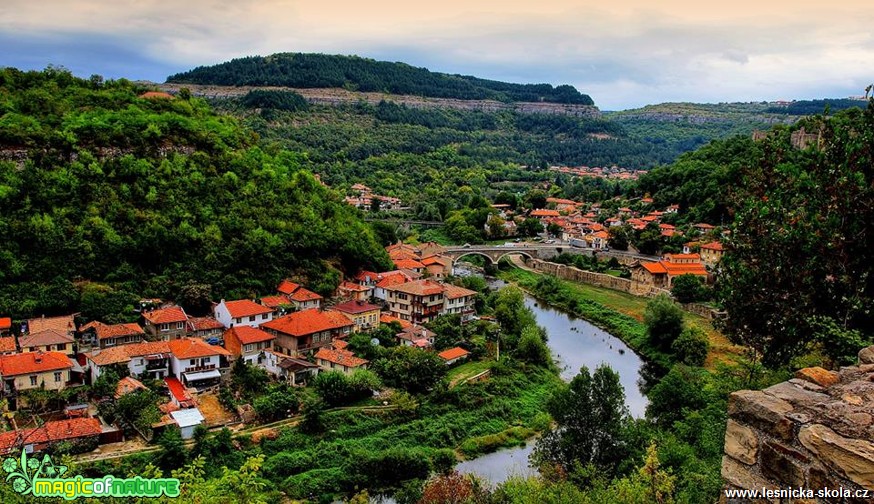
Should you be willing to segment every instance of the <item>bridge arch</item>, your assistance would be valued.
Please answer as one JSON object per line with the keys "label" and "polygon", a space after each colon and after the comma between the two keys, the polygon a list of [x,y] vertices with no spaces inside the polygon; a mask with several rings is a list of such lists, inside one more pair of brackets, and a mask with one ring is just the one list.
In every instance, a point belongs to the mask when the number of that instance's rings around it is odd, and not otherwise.
{"label": "bridge arch", "polygon": [[473,250],[475,251],[470,251],[461,253],[460,255],[456,255],[453,259],[453,266],[457,262],[462,258],[467,256],[476,255],[486,258],[490,263],[495,264],[496,262],[491,255],[485,252],[479,251]]}
{"label": "bridge arch", "polygon": [[458,252],[451,254],[453,257],[453,265],[462,258],[471,255],[478,255],[487,258],[491,264],[497,264],[502,259],[511,255],[521,255],[533,260],[536,257],[529,252],[521,250],[512,250],[490,251],[486,252],[477,250],[471,250],[458,253]]}

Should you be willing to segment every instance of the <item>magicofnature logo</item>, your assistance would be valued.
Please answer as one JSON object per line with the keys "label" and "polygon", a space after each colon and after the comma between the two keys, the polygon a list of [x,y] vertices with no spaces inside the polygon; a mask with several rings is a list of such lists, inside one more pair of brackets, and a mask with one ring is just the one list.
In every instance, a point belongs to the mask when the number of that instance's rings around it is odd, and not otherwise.
{"label": "magicofnature logo", "polygon": [[11,457],[4,459],[2,466],[7,475],[5,481],[12,486],[13,490],[22,495],[31,495],[35,497],[61,497],[70,500],[80,497],[159,497],[163,495],[178,498],[180,491],[178,478],[116,478],[110,475],[95,479],[78,476],[61,478],[67,471],[67,466],[54,464],[49,455],[44,455],[41,462],[38,457],[28,457],[23,448],[19,458]]}

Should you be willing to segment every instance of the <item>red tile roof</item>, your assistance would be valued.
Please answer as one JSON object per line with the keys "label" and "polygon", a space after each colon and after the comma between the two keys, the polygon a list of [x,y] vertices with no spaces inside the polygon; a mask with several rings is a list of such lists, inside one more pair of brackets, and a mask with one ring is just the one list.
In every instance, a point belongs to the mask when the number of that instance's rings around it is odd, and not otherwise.
{"label": "red tile roof", "polygon": [[270,341],[275,339],[274,336],[262,330],[247,326],[238,326],[227,330],[224,336],[226,340],[231,333],[239,340],[241,344],[251,344],[266,341]]}
{"label": "red tile roof", "polygon": [[421,269],[425,267],[425,265],[419,261],[414,259],[393,259],[393,262],[397,268],[412,269]]}
{"label": "red tile roof", "polygon": [[418,296],[423,296],[443,293],[445,290],[445,286],[427,279],[423,279],[394,286],[387,287],[388,290],[396,291]]}
{"label": "red tile roof", "polygon": [[71,332],[75,330],[74,315],[64,315],[66,316],[48,317],[43,317],[31,319],[28,320],[28,332],[33,333],[49,329],[53,329],[60,332]]}
{"label": "red tile roof", "polygon": [[132,392],[136,390],[143,390],[147,389],[142,382],[132,377],[128,376],[123,378],[118,382],[114,396],[118,398],[124,395]]}
{"label": "red tile roof", "polygon": [[86,355],[91,361],[100,366],[122,363],[130,361],[132,357],[144,356],[154,354],[170,354],[170,348],[168,342],[164,341],[157,341],[153,342],[145,342],[118,346],[94,351]]}
{"label": "red tile roof", "polygon": [[561,216],[559,212],[555,210],[543,209],[537,209],[530,212],[530,216],[535,217],[556,217]]}
{"label": "red tile roof", "polygon": [[357,314],[370,311],[379,310],[379,306],[359,301],[350,301],[333,306],[333,309],[344,313]]}
{"label": "red tile roof", "polygon": [[695,228],[704,229],[713,229],[716,227],[715,226],[705,223],[699,223],[694,225]]}
{"label": "red tile roof", "polygon": [[424,266],[429,266],[434,264],[438,264],[445,267],[448,261],[444,258],[434,255],[436,256],[430,256],[422,259],[421,262]]}
{"label": "red tile roof", "polygon": [[301,287],[294,292],[290,297],[291,300],[299,302],[304,302],[309,301],[320,300],[324,298],[322,296],[305,288]]}
{"label": "red tile roof", "polygon": [[716,241],[702,245],[701,246],[700,248],[703,249],[719,251],[723,251],[724,249],[723,245],[719,242]]}
{"label": "red tile roof", "polygon": [[384,288],[405,283],[411,281],[407,276],[400,272],[391,275],[385,276],[380,280],[376,283],[376,287]]}
{"label": "red tile roof", "polygon": [[413,326],[411,322],[397,318],[384,313],[380,315],[380,324],[388,324],[394,322],[399,323],[403,329]]}
{"label": "red tile roof", "polygon": [[172,306],[143,313],[143,317],[154,325],[183,322],[187,322],[187,317],[183,309],[178,306]]}
{"label": "red tile roof", "polygon": [[101,340],[111,338],[134,335],[140,335],[144,334],[144,330],[137,323],[129,323],[108,325],[98,322],[88,324],[93,326],[97,337]]}
{"label": "red tile roof", "polygon": [[262,305],[274,309],[283,306],[291,305],[289,298],[284,295],[276,295],[274,296],[268,296],[262,297],[260,301]]}
{"label": "red tile roof", "polygon": [[445,287],[446,297],[450,299],[455,299],[463,297],[474,296],[478,293],[472,290],[450,284],[446,284]]}
{"label": "red tile roof", "polygon": [[27,348],[38,347],[50,345],[65,344],[72,344],[76,341],[64,331],[58,331],[54,329],[47,329],[37,332],[32,332],[26,336],[20,337],[19,342],[22,349]]}
{"label": "red tile roof", "polygon": [[263,314],[272,313],[271,309],[248,299],[241,300],[225,301],[224,303],[232,318],[240,318]]}
{"label": "red tile roof", "polygon": [[181,338],[183,339],[173,340],[167,342],[171,353],[178,359],[187,359],[205,357],[215,355],[230,355],[230,353],[222,347],[211,345],[200,339],[194,338]]}
{"label": "red tile roof", "polygon": [[372,271],[362,270],[356,274],[354,278],[359,281],[367,281],[368,279],[371,281],[376,281],[380,274]]}
{"label": "red tile roof", "polygon": [[708,274],[706,269],[703,264],[699,263],[683,264],[679,264],[667,262],[662,263],[670,276],[677,276],[685,274],[690,274],[700,276],[707,276]]}
{"label": "red tile roof", "polygon": [[315,358],[323,360],[347,367],[352,368],[361,366],[368,363],[367,360],[357,357],[352,352],[345,350],[338,350],[330,349],[326,347],[321,347],[315,355]]}
{"label": "red tile roof", "polygon": [[347,281],[343,281],[338,287],[339,290],[343,290],[357,292],[365,292],[370,290],[370,287],[369,287],[352,282]]}
{"label": "red tile roof", "polygon": [[0,337],[0,353],[15,352],[16,350],[16,344],[15,337],[11,336],[6,337]]}
{"label": "red tile roof", "polygon": [[281,333],[299,337],[319,332],[333,330],[355,325],[348,317],[338,312],[324,311],[317,309],[308,309],[286,315],[265,323],[260,326],[263,328],[274,330]]}
{"label": "red tile roof", "polygon": [[664,274],[668,272],[661,262],[642,262],[641,265],[644,268],[649,272],[653,274]]}
{"label": "red tile roof", "polygon": [[63,369],[68,369],[72,368],[72,364],[69,358],[65,354],[58,352],[27,352],[18,354],[0,356],[0,373],[4,378],[14,376],[39,373]]}
{"label": "red tile roof", "polygon": [[25,429],[5,432],[0,435],[0,453],[7,453],[20,450],[23,445],[30,444],[42,444],[83,437],[98,436],[102,431],[99,420],[93,418],[75,418],[66,420],[50,421],[39,427],[31,429]]}
{"label": "red tile roof", "polygon": [[205,331],[215,329],[224,329],[224,326],[214,318],[206,316],[208,317],[191,317],[188,322],[189,326],[192,331]]}
{"label": "red tile roof", "polygon": [[700,261],[700,255],[696,253],[691,253],[689,254],[665,254],[665,259],[669,262],[694,260],[692,261]]}
{"label": "red tile roof", "polygon": [[446,360],[451,360],[456,359],[468,355],[470,352],[460,347],[455,347],[439,353],[438,356]]}
{"label": "red tile roof", "polygon": [[11,318],[7,317],[3,317],[1,318],[0,319],[0,330],[7,330],[11,328]]}
{"label": "red tile roof", "polygon": [[287,279],[283,279],[277,287],[277,291],[283,294],[287,295],[291,294],[300,287],[300,285],[291,281]]}
{"label": "red tile roof", "polygon": [[164,381],[173,397],[181,404],[192,400],[192,398],[180,381],[174,376],[164,378]]}

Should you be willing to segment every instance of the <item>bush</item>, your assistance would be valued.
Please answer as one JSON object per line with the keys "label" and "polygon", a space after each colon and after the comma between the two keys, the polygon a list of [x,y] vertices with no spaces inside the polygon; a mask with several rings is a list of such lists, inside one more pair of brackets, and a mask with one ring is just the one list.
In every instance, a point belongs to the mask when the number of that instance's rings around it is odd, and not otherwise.
{"label": "bush", "polygon": [[647,328],[647,333],[650,340],[653,344],[663,349],[669,348],[675,339],[680,335],[683,330],[683,313],[680,307],[666,295],[659,295],[648,302],[645,310],[644,321]]}
{"label": "bush", "polygon": [[705,390],[705,373],[702,369],[691,368],[681,363],[673,367],[664,378],[651,389],[648,397],[650,401],[646,410],[646,415],[662,427],[670,427],[677,421],[684,419],[687,415],[687,410],[695,410],[703,408],[708,402],[710,398]]}
{"label": "bush", "polygon": [[346,474],[355,474],[355,480],[365,484],[369,487],[377,486],[390,486],[409,479],[418,478],[423,479],[428,476],[431,470],[429,458],[419,449],[403,448],[391,448],[391,449],[374,453],[370,452],[364,452],[351,459],[346,468]]}
{"label": "bush", "polygon": [[672,344],[671,348],[675,355],[678,361],[690,366],[702,366],[706,359],[709,349],[709,342],[705,334],[696,328],[686,328]]}
{"label": "bush", "polygon": [[519,359],[537,366],[548,366],[551,362],[550,352],[544,340],[545,336],[543,329],[537,326],[528,326],[523,330],[519,341],[517,345],[516,355]]}
{"label": "bush", "polygon": [[690,274],[684,274],[673,279],[671,293],[676,300],[681,303],[691,303],[705,301],[711,296],[708,288],[704,284],[699,276]]}

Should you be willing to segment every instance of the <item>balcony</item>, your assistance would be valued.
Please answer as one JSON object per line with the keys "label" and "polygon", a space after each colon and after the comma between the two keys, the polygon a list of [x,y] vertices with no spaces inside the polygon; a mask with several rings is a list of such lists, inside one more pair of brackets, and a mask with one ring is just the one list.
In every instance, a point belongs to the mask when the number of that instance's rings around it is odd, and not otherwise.
{"label": "balcony", "polygon": [[183,372],[186,373],[190,372],[194,372],[208,370],[217,369],[217,366],[214,364],[210,364],[212,365],[208,365],[196,366],[186,367]]}
{"label": "balcony", "polygon": [[146,364],[145,371],[162,370],[166,370],[168,367],[168,361],[151,361]]}

